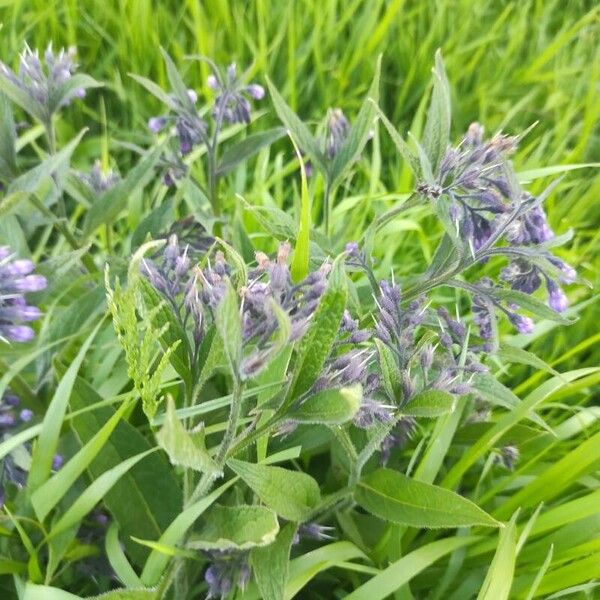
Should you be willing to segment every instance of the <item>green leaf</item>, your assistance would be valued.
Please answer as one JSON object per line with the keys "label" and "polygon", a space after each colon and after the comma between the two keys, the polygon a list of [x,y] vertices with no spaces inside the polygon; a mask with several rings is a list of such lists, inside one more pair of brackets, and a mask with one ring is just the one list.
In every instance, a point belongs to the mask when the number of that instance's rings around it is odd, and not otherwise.
{"label": "green leaf", "polygon": [[88,598],[88,600],[160,600],[157,589],[118,589],[117,590],[113,590],[100,595]]}
{"label": "green leaf", "polygon": [[509,524],[504,529],[500,531],[500,538],[496,552],[488,570],[486,577],[478,595],[476,600],[509,600],[510,594],[514,574],[516,557],[517,552],[516,547],[517,542],[516,537],[516,523],[517,513],[515,513]]}
{"label": "green leaf", "polygon": [[207,522],[199,534],[191,539],[187,546],[193,549],[226,551],[231,550],[239,551],[271,544],[279,531],[279,525],[276,514],[271,509],[260,506],[217,506],[212,507],[207,517]]}
{"label": "green leaf", "polygon": [[46,107],[24,90],[15,84],[2,74],[0,74],[0,91],[4,93],[10,100],[19,106],[27,113],[34,118],[44,123],[48,121],[49,117]]}
{"label": "green leaf", "polygon": [[345,423],[351,420],[359,410],[362,399],[362,387],[358,384],[353,386],[337,389],[324,390],[310,396],[300,404],[297,408],[286,415],[293,421],[306,424],[316,424],[337,425]]}
{"label": "green leaf", "polygon": [[389,469],[379,469],[362,478],[358,483],[355,493],[355,499],[360,506],[372,514],[390,522],[421,528],[459,527],[476,525],[497,527],[499,523],[472,502],[449,490],[411,479],[400,473]]}
{"label": "green leaf", "polygon": [[[136,465],[117,482],[104,499],[104,503],[119,526],[130,558],[134,563],[141,565],[146,561],[148,550],[130,541],[131,536],[158,539],[180,511],[183,502],[181,490],[173,469],[162,453],[153,453]],[[109,440],[88,468],[91,477],[96,478],[130,457],[150,449],[150,445],[141,432],[125,420],[120,420]],[[83,444],[88,442],[114,414],[113,408],[105,407],[80,414],[72,419],[71,426],[79,441]],[[75,384],[70,407],[75,410],[83,410],[103,400],[92,387],[79,377]]]}
{"label": "green leaf", "polygon": [[81,73],[75,73],[60,85],[55,87],[49,96],[48,103],[48,109],[51,114],[58,112],[65,100],[77,90],[83,89],[83,90],[92,88],[103,87],[103,84],[97,81],[87,74]]}
{"label": "green leaf", "polygon": [[174,62],[166,51],[161,47],[161,53],[165,62],[167,74],[167,77],[171,86],[172,90],[178,101],[184,108],[187,112],[196,113],[196,108],[188,94],[188,89],[181,77]]}
{"label": "green leaf", "polygon": [[308,155],[313,164],[325,175],[328,171],[325,157],[313,135],[306,126],[283,99],[271,81],[267,78],[267,85],[276,111],[278,116],[286,128],[291,134],[298,144],[302,152]]}
{"label": "green leaf", "polygon": [[300,163],[301,173],[301,196],[300,219],[291,267],[291,273],[293,281],[297,283],[304,279],[308,275],[309,267],[310,245],[311,215],[311,199],[309,195],[305,165],[299,150],[295,143],[293,138],[291,138]]}
{"label": "green leaf", "polygon": [[130,197],[137,189],[141,189],[151,177],[155,166],[162,152],[162,146],[158,146],[142,157],[136,166],[128,173],[126,177],[109,190],[97,198],[87,213],[84,221],[82,237],[85,239],[96,230],[99,226],[112,223],[126,206]]}
{"label": "green leaf", "polygon": [[304,393],[309,390],[320,374],[334,342],[337,337],[341,320],[346,306],[347,290],[344,268],[342,259],[338,257],[334,263],[332,270],[329,276],[328,285],[313,316],[308,330],[301,340],[298,350],[294,367],[293,379],[287,399],[286,405]]}
{"label": "green leaf", "polygon": [[558,372],[535,354],[516,346],[505,343],[501,343],[499,349],[494,353],[502,360],[511,363],[517,363],[527,365],[539,370],[545,371],[553,375],[558,375]]}
{"label": "green leaf", "polygon": [[42,181],[49,178],[58,171],[69,164],[72,154],[86,132],[86,130],[82,130],[79,134],[57,153],[49,156],[43,160],[36,166],[13,180],[8,187],[7,191],[7,195],[17,192],[33,193],[37,190]]}
{"label": "green leaf", "polygon": [[284,136],[287,131],[281,127],[277,127],[249,135],[239,142],[228,146],[222,154],[217,169],[218,175],[224,175],[231,171],[240,163],[246,160],[258,152],[265,147],[269,146],[276,141]]}
{"label": "green leaf", "polygon": [[172,109],[176,108],[176,104],[172,97],[156,83],[144,77],[130,73],[129,76],[141,85],[164,104],[168,107]]}
{"label": "green leaf", "polygon": [[118,535],[119,531],[118,523],[113,521],[109,527],[105,539],[105,545],[106,555],[112,568],[119,579],[123,584],[129,588],[143,587],[143,584],[130,564],[119,541]]}
{"label": "green leaf", "polygon": [[211,475],[217,475],[221,470],[211,457],[205,446],[203,424],[197,431],[191,432],[187,431],[177,417],[175,404],[173,398],[169,396],[167,402],[166,418],[161,429],[156,435],[157,440],[162,448],[166,451],[172,464],[184,466]]}
{"label": "green leaf", "polygon": [[49,539],[70,528],[78,524],[106,495],[115,484],[127,471],[144,458],[157,449],[153,448],[127,459],[115,467],[105,472],[96,479],[92,483],[65,512],[52,527],[46,538]]}
{"label": "green leaf", "polygon": [[379,364],[381,371],[383,386],[389,398],[397,402],[401,401],[403,396],[400,375],[400,371],[393,351],[379,339],[375,338],[375,342],[379,357]]}
{"label": "green leaf", "polygon": [[381,54],[377,60],[374,77],[366,97],[346,139],[344,143],[335,156],[330,168],[330,185],[332,188],[339,184],[349,166],[359,157],[370,136],[373,127],[375,114],[375,107],[374,102],[377,103],[379,99],[379,82],[381,67]]}
{"label": "green leaf", "polygon": [[215,325],[223,343],[224,350],[233,376],[239,377],[240,369],[242,358],[242,336],[240,310],[237,295],[232,285],[230,280],[227,280],[225,293],[216,309],[215,320]]}
{"label": "green leaf", "polygon": [[[164,545],[175,546],[182,540],[189,529],[200,516],[229,488],[238,480],[234,478],[224,484],[205,497],[199,500],[182,511],[177,516],[166,529],[160,538],[159,543]],[[141,577],[142,581],[147,585],[152,585],[157,584],[170,558],[154,549],[145,563]]]}
{"label": "green leaf", "polygon": [[190,387],[192,378],[190,368],[190,359],[191,351],[187,335],[182,326],[180,321],[175,315],[171,307],[167,305],[164,299],[143,275],[139,280],[139,288],[148,312],[153,311],[154,318],[153,323],[157,330],[163,331],[160,340],[164,351],[177,345],[173,351],[169,353],[169,360],[177,372],[182,378],[188,387]]}
{"label": "green leaf", "polygon": [[437,172],[447,148],[449,141],[451,117],[450,90],[440,50],[435,54],[435,66],[433,70],[433,89],[430,106],[427,115],[423,137],[423,146],[434,173]]}
{"label": "green leaf", "polygon": [[32,583],[27,583],[21,600],[81,600],[81,597],[70,593],[55,587],[53,587],[42,585],[36,585]]}
{"label": "green leaf", "polygon": [[7,183],[16,176],[18,170],[16,160],[16,130],[11,105],[6,95],[0,92],[0,178]]}
{"label": "green leaf", "polygon": [[226,464],[255,492],[262,502],[277,512],[277,514],[286,519],[300,522],[306,519],[320,501],[320,491],[317,482],[307,474],[278,467],[247,463],[236,459],[229,459]]}
{"label": "green leaf", "polygon": [[95,458],[105,444],[126,411],[131,405],[124,402],[121,406],[93,437],[56,474],[35,490],[31,497],[31,503],[39,520],[42,521],[58,503]]}
{"label": "green leaf", "polygon": [[397,149],[402,157],[409,167],[415,178],[419,179],[421,171],[420,164],[418,158],[410,148],[396,129],[383,112],[377,103],[374,102],[374,106],[375,110],[388,132]]}
{"label": "green leaf", "polygon": [[420,547],[399,559],[347,596],[347,600],[384,600],[432,564],[444,556],[451,553],[460,548],[473,543],[479,538],[473,537],[453,537],[435,541]]}
{"label": "green leaf", "polygon": [[101,320],[84,342],[75,358],[61,379],[51,400],[43,420],[41,433],[33,450],[31,467],[28,478],[27,487],[30,495],[43,485],[50,476],[52,461],[56,451],[63,421],[77,374],[90,347],[102,323]]}
{"label": "green leaf", "polygon": [[541,301],[528,294],[519,291],[506,289],[494,289],[493,296],[508,303],[514,303],[529,311],[539,317],[560,323],[567,324],[574,322],[574,320],[568,318],[553,310]]}
{"label": "green leaf", "polygon": [[[503,407],[509,410],[512,410],[521,404],[520,398],[514,394],[511,390],[499,382],[494,376],[484,373],[478,373],[472,379],[472,387],[479,392],[482,397],[494,405]],[[542,418],[532,411],[528,415],[529,419],[547,430],[552,431]]]}
{"label": "green leaf", "polygon": [[442,415],[450,413],[454,410],[456,400],[450,393],[434,389],[428,389],[414,396],[406,405],[402,406],[401,411],[403,414],[415,417],[435,418]]}
{"label": "green leaf", "polygon": [[291,547],[297,528],[296,523],[287,523],[280,531],[275,541],[270,546],[253,548],[250,554],[250,560],[255,580],[263,600],[283,600],[289,571],[289,560]]}

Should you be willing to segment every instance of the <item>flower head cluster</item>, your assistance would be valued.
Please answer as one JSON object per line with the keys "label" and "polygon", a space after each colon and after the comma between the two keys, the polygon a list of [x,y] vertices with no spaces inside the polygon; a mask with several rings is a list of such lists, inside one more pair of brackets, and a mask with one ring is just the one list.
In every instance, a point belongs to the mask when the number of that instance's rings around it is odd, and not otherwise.
{"label": "flower head cluster", "polygon": [[0,402],[0,439],[5,433],[9,433],[12,428],[21,423],[28,423],[33,417],[33,413],[30,409],[24,408],[19,408],[20,404],[20,400],[19,397],[11,393],[5,393]]}
{"label": "flower head cluster", "polygon": [[251,110],[250,99],[261,100],[265,94],[264,88],[257,84],[245,84],[238,78],[236,64],[232,63],[227,67],[225,75],[216,70],[208,77],[208,86],[217,93],[212,112],[214,120],[218,123],[225,122],[232,123],[251,123]]}
{"label": "flower head cluster", "polygon": [[78,66],[74,61],[76,52],[74,48],[62,49],[57,53],[53,52],[50,44],[44,53],[43,62],[37,50],[33,51],[27,45],[21,54],[18,71],[14,72],[4,63],[0,61],[0,75],[27,95],[37,106],[36,116],[43,119],[49,119],[52,114],[60,108],[69,104],[75,99],[85,97],[85,91],[83,87],[71,87],[70,82]]}
{"label": "flower head cluster", "polygon": [[169,107],[172,111],[168,114],[151,118],[148,122],[148,127],[152,133],[158,133],[164,129],[167,125],[172,125],[175,134],[179,143],[179,150],[182,156],[190,153],[194,147],[202,143],[206,143],[208,126],[205,120],[201,118],[196,107],[197,95],[194,90],[189,89],[184,97],[179,97],[174,94],[169,95]]}
{"label": "flower head cluster", "polygon": [[8,247],[0,246],[0,339],[17,342],[26,342],[32,340],[34,336],[34,332],[32,328],[22,323],[37,320],[41,315],[40,309],[27,303],[25,294],[42,290],[46,287],[47,283],[44,277],[34,273],[34,263],[27,259],[17,259]]}
{"label": "flower head cluster", "polygon": [[227,597],[236,587],[243,591],[246,587],[250,579],[251,571],[248,559],[247,553],[231,551],[213,551],[206,553],[211,560],[211,564],[206,570],[204,576],[205,581],[208,586],[208,594],[207,598],[218,598],[223,599]]}
{"label": "flower head cluster", "polygon": [[[257,374],[265,365],[277,346],[273,341],[280,329],[280,313],[284,312],[290,324],[288,341],[296,340],[303,335],[326,287],[327,276],[331,268],[328,262],[299,282],[293,284],[287,262],[290,250],[289,243],[281,243],[275,260],[260,252],[256,253],[256,267],[249,271],[247,280],[239,287],[242,300],[242,329],[245,354],[241,367],[241,377],[246,378]],[[182,247],[174,233],[169,238],[167,245],[161,254],[142,263],[142,271],[152,284],[165,298],[179,319],[184,329],[191,327],[194,340],[198,345],[214,318],[214,313],[225,293],[227,279],[231,277],[233,270],[222,251],[216,251],[212,257],[206,257],[204,267],[198,264],[198,253],[188,245]]]}
{"label": "flower head cluster", "polygon": [[[449,201],[447,205],[448,216],[455,225],[460,238],[466,241],[477,261],[486,261],[491,255],[489,250],[503,240],[505,244],[494,248],[495,254],[503,254],[510,260],[509,264],[501,273],[500,280],[515,290],[531,295],[545,283],[549,306],[557,312],[563,312],[569,305],[560,285],[572,283],[577,279],[574,269],[549,252],[548,244],[555,236],[548,222],[542,203],[550,188],[537,199],[522,189],[517,180],[508,157],[517,147],[517,138],[497,134],[488,140],[484,139],[482,126],[473,122],[459,146],[448,150],[441,164],[437,182],[434,186],[421,184],[417,190],[437,202],[443,202],[442,195],[446,195]],[[495,305],[501,309],[520,332],[527,333],[533,329],[533,323],[529,318],[518,314],[514,306],[502,306],[484,295],[487,290],[496,286],[482,281],[479,286],[482,293],[474,298],[474,312],[482,339],[489,340],[492,334],[490,306]]]}
{"label": "flower head cluster", "polygon": [[80,174],[79,177],[87,186],[90,190],[96,194],[101,194],[113,188],[121,179],[118,173],[116,173],[111,170],[103,170],[101,163],[98,159],[89,172]]}

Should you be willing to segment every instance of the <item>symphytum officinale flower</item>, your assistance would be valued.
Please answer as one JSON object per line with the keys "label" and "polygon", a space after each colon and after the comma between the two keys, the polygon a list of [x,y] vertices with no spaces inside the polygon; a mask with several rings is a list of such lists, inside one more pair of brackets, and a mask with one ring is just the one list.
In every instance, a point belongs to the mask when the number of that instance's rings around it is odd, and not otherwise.
{"label": "symphytum officinale flower", "polygon": [[91,78],[77,79],[77,85],[73,78],[78,66],[74,60],[76,52],[75,48],[62,49],[55,54],[50,44],[44,53],[43,61],[40,57],[37,50],[33,51],[27,45],[21,54],[18,71],[14,72],[4,63],[0,61],[0,76],[17,88],[29,98],[29,103],[18,103],[34,116],[44,123],[48,123],[54,113],[74,100],[85,96],[85,88],[97,85]]}
{"label": "symphytum officinale flower", "polygon": [[37,319],[42,315],[38,307],[27,304],[25,294],[45,289],[47,282],[43,276],[34,273],[34,263],[27,259],[17,259],[7,246],[0,246],[0,339],[17,342],[26,342],[34,339],[34,332],[32,328],[23,324]]}

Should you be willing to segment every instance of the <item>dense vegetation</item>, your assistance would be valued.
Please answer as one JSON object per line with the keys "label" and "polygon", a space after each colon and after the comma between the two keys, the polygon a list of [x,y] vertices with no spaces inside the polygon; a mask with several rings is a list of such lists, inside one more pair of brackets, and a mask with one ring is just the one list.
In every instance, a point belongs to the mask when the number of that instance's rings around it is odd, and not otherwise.
{"label": "dense vegetation", "polygon": [[55,3],[28,0],[1,7],[0,68],[0,591],[2,598],[292,598],[594,598],[600,578],[598,348],[598,198],[600,45],[599,10],[586,2],[481,2],[323,1]]}

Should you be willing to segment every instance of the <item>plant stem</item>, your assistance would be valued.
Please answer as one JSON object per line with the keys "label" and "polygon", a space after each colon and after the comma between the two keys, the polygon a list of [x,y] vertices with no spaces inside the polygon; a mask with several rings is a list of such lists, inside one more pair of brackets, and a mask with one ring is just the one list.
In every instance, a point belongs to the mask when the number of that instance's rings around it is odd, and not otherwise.
{"label": "plant stem", "polygon": [[323,203],[324,223],[324,232],[326,237],[329,237],[330,229],[330,186],[329,182],[326,182],[325,187]]}

